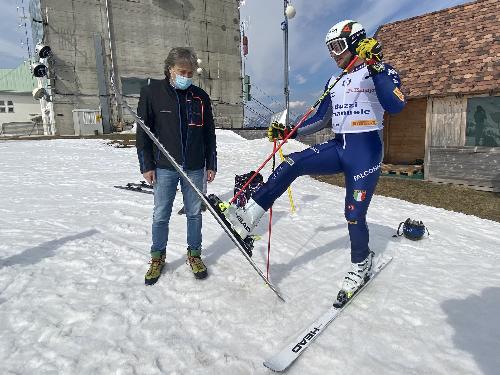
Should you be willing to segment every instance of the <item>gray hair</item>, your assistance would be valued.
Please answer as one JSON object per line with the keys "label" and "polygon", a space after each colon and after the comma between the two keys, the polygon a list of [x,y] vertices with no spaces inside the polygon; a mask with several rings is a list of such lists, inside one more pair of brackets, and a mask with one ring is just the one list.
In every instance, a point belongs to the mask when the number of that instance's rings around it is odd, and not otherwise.
{"label": "gray hair", "polygon": [[171,49],[164,63],[164,72],[166,77],[170,78],[169,69],[178,64],[186,64],[191,66],[194,71],[198,65],[197,60],[197,56],[193,49],[188,47],[176,47]]}

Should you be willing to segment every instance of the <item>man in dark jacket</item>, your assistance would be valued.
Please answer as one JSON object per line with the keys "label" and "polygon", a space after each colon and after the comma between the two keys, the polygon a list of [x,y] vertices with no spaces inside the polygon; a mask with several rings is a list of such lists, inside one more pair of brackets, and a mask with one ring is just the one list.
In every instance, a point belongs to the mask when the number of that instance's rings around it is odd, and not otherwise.
{"label": "man in dark jacket", "polygon": [[[193,73],[197,66],[197,57],[190,48],[177,47],[171,50],[165,62],[165,80],[150,80],[148,86],[142,87],[138,107],[139,115],[200,191],[203,189],[204,177],[209,182],[213,181],[217,170],[215,129],[210,99],[206,92],[192,84]],[[165,257],[169,231],[169,222],[178,183],[180,182],[187,219],[187,254],[188,262],[196,278],[201,279],[207,277],[207,270],[201,258],[202,228],[201,201],[192,188],[181,178],[179,174],[142,129],[137,127],[137,149],[141,172],[148,183],[154,184],[154,206],[152,230],[151,263],[144,282],[150,286],[157,281],[165,264]],[[203,176],[206,167],[206,177]]]}

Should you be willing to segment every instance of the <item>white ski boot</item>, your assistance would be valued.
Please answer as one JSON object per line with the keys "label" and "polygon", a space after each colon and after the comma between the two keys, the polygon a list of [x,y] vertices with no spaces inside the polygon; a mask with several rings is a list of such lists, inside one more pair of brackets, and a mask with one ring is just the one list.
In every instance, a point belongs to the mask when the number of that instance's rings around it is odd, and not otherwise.
{"label": "white ski boot", "polygon": [[243,239],[252,234],[253,231],[258,224],[261,218],[264,214],[265,210],[261,207],[254,201],[251,198],[246,205],[242,208],[232,205],[223,212],[226,218],[229,222],[236,233]]}
{"label": "white ski boot", "polygon": [[338,294],[337,299],[334,303],[334,307],[341,307],[368,281],[371,276],[372,272],[372,266],[374,253],[370,251],[366,259],[359,263],[351,263],[351,271],[349,271],[345,277],[343,282],[342,287]]}

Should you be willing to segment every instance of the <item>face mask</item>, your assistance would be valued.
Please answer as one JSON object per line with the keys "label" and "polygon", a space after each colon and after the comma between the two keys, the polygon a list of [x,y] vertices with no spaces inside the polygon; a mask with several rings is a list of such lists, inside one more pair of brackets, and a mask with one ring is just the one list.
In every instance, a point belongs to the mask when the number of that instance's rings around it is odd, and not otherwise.
{"label": "face mask", "polygon": [[178,74],[176,74],[175,79],[175,87],[179,89],[184,90],[188,88],[192,83],[192,78],[188,78]]}

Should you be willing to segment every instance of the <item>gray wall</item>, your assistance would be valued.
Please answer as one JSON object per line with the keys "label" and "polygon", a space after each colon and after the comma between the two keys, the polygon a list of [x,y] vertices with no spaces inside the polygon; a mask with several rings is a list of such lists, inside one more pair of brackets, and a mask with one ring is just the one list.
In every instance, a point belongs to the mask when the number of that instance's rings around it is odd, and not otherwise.
{"label": "gray wall", "polygon": [[[195,79],[195,84],[199,85],[211,96],[217,123],[226,127],[241,127],[243,123],[240,44],[238,3],[233,0],[107,0],[110,5],[112,38],[114,42],[115,73],[117,77],[163,78],[163,62],[170,49],[176,46],[192,46],[202,60],[203,74]],[[111,69],[105,0],[41,0],[41,9],[48,8],[48,25],[44,26],[45,43],[51,46],[54,54],[50,66],[54,95],[56,125],[60,134],[74,134],[71,109],[96,109],[99,105],[98,76],[96,67],[95,34],[101,36],[104,49],[104,79],[110,92],[109,78]],[[111,97],[106,97],[111,106],[111,116],[116,121],[122,110],[116,107]],[[137,101],[132,98],[130,102],[134,106]]]}

